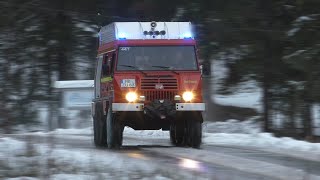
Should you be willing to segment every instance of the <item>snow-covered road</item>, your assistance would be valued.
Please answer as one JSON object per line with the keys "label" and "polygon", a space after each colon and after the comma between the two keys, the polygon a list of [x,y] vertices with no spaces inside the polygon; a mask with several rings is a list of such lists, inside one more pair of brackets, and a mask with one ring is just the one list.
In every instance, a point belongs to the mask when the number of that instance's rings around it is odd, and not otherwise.
{"label": "snow-covered road", "polygon": [[[290,152],[282,152],[278,150],[284,147],[279,144],[285,144],[280,138],[276,138],[271,141],[271,137],[259,133],[253,134],[241,134],[233,133],[225,134],[225,140],[222,144],[221,133],[205,133],[204,138],[205,142],[200,150],[189,148],[178,148],[170,145],[167,132],[157,131],[134,131],[127,128],[124,135],[124,147],[118,151],[113,151],[105,149],[96,149],[93,145],[91,131],[86,129],[84,130],[59,130],[52,133],[37,133],[13,135],[6,137],[0,138],[0,149],[5,147],[7,151],[2,150],[0,156],[0,169],[4,177],[18,177],[27,176],[42,179],[144,179],[320,179],[320,158],[311,160],[309,155],[318,148],[319,144],[314,144],[295,141],[289,147],[293,153],[297,148],[293,144],[304,145],[299,149],[307,154],[296,156]],[[274,147],[266,148],[263,152],[262,140],[268,145],[274,144]],[[21,172],[20,168],[32,166]],[[259,142],[253,143],[253,136]],[[236,137],[244,138],[236,141]],[[211,127],[209,131],[215,131]],[[216,138],[214,143],[212,137]],[[32,167],[37,167],[35,171]],[[316,156],[317,152],[312,154]]]}
{"label": "snow-covered road", "polygon": [[[25,147],[17,148],[15,158],[12,157],[6,160],[13,168],[7,172],[3,171],[8,177],[25,175],[35,170],[26,167],[27,170],[21,172],[20,169],[24,163],[27,167],[31,161],[33,165],[39,166],[38,173],[31,175],[37,178],[60,179],[76,178],[89,179],[213,179],[217,178],[222,179],[261,179],[266,178],[262,175],[250,173],[219,165],[211,162],[207,162],[200,159],[198,160],[165,152],[165,153],[160,152],[163,150],[169,150],[174,152],[185,148],[178,148],[170,146],[166,140],[146,140],[142,141],[134,138],[129,138],[124,142],[124,146],[120,150],[96,149],[91,142],[91,137],[85,136],[79,136],[78,141],[74,135],[70,138],[57,135],[53,136],[16,135],[11,137],[17,140],[6,139],[8,142],[13,140],[16,145],[22,142],[29,142],[40,157],[25,157],[25,152],[30,151],[29,149],[21,150]],[[8,152],[7,156],[1,156],[6,157],[13,152]],[[192,151],[198,151],[200,150],[188,149]]]}

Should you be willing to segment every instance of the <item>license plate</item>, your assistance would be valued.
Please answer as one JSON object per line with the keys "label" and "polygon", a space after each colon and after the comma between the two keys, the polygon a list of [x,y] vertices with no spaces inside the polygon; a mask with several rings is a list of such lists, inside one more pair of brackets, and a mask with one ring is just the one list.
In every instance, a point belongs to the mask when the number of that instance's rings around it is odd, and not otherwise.
{"label": "license plate", "polygon": [[121,82],[121,87],[136,87],[135,79],[122,79]]}

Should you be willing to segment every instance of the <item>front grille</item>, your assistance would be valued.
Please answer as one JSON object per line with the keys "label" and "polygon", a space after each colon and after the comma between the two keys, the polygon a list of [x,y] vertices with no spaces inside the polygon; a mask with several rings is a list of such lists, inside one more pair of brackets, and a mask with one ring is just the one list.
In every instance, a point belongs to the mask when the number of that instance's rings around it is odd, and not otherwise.
{"label": "front grille", "polygon": [[156,89],[157,84],[158,85],[162,85],[163,89],[162,87],[161,90],[177,90],[178,88],[178,83],[176,78],[168,77],[162,77],[160,78],[142,78],[141,81],[141,90],[152,90]]}
{"label": "front grille", "polygon": [[165,99],[174,101],[172,100],[174,100],[174,96],[178,93],[176,91],[172,91],[156,90],[158,91],[152,90],[154,91],[141,91],[141,94],[145,96],[147,102],[148,101],[152,101],[157,99],[158,100],[163,100]]}

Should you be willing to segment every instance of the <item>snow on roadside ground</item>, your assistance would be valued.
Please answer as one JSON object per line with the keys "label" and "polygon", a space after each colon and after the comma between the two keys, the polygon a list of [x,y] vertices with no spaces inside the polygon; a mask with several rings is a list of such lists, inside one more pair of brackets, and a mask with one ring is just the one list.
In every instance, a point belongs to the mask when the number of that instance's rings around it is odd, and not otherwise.
{"label": "snow on roadside ground", "polygon": [[[229,91],[233,93],[229,94],[220,94],[219,91],[221,89],[221,85],[223,81],[227,75],[229,70],[226,65],[227,60],[225,58],[232,55],[221,54],[223,55],[220,58],[212,61],[212,70],[213,77],[211,83],[213,91],[214,89],[214,93],[211,97],[211,100],[218,104],[228,106],[234,106],[248,108],[256,109],[257,111],[261,112],[262,108],[261,102],[262,92],[257,83],[257,82],[252,80],[239,83],[236,87],[229,87]],[[228,57],[233,59],[237,57],[235,57]]]}
{"label": "snow on roadside ground", "polygon": [[92,133],[92,127],[88,127],[90,128],[76,129],[57,129],[51,132],[51,134],[56,134],[56,135],[60,134],[65,135],[74,135],[72,134],[77,135],[77,134],[80,135],[91,135]]}
{"label": "snow on roadside ground", "polygon": [[313,111],[312,114],[313,114],[314,126],[315,127],[314,132],[315,135],[320,136],[320,104],[314,104],[312,110]]}
{"label": "snow on roadside ground", "polygon": [[244,121],[230,120],[225,122],[219,122],[204,124],[204,128],[203,141],[204,144],[213,145],[231,146],[237,147],[252,148],[261,150],[290,156],[303,159],[318,161],[320,162],[320,143],[310,143],[305,141],[301,141],[286,137],[281,138],[273,136],[273,134],[269,133],[262,133],[260,124],[252,120],[250,121]]}
{"label": "snow on roadside ground", "polygon": [[251,108],[256,110],[259,112],[263,111],[262,110],[262,106],[261,102],[262,94],[261,89],[260,89],[255,81],[250,81],[242,83],[241,83],[235,88],[234,89],[232,94],[223,95],[221,94],[216,93],[212,96],[212,100],[216,103],[222,105],[229,106],[233,106],[247,108]]}
{"label": "snow on roadside ground", "polygon": [[269,152],[273,152],[276,153],[290,156],[303,159],[318,161],[320,162],[320,143],[311,143],[303,141],[296,140],[291,138],[278,138],[269,133],[240,134],[234,133],[236,134],[218,133],[205,133],[204,135],[203,142],[206,144],[214,145],[233,146],[238,147],[253,148]]}
{"label": "snow on roadside ground", "polygon": [[320,161],[320,143],[311,143],[303,141],[296,140],[292,138],[285,137],[281,138],[275,137],[269,133],[263,133],[261,129],[261,124],[253,120],[246,121],[231,120],[224,122],[204,123],[203,128],[205,133],[203,135],[203,144],[213,145],[232,146],[239,147],[252,148],[261,150],[295,157],[310,160]]}
{"label": "snow on roadside ground", "polygon": [[258,133],[262,132],[260,123],[255,122],[257,121],[251,120],[244,121],[234,120],[233,119],[229,120],[220,122],[204,122],[203,127],[203,131],[209,133],[238,133],[245,134]]}
{"label": "snow on roadside ground", "polygon": [[250,92],[240,92],[235,94],[227,95],[215,95],[213,96],[214,102],[221,105],[230,106],[234,106],[239,107],[256,109],[257,111],[261,112],[261,101],[260,103],[261,97],[261,92],[257,90],[256,91]]}
{"label": "snow on roadside ground", "polygon": [[157,179],[161,180],[174,179],[186,179],[191,174],[185,173],[179,173],[175,168],[160,166],[150,162],[149,158],[138,152],[126,151],[120,153],[107,150],[91,149],[84,149],[78,148],[76,149],[69,147],[68,148],[59,146],[53,147],[49,147],[43,144],[34,144],[18,141],[11,138],[0,138],[0,179],[17,180],[29,180],[46,179],[55,180],[78,179],[82,180],[93,179]]}

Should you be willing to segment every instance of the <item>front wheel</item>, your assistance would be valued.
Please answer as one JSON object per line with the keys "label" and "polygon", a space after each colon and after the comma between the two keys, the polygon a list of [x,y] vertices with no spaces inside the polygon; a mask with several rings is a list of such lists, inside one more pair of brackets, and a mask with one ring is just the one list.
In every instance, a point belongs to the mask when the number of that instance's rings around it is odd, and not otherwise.
{"label": "front wheel", "polygon": [[178,114],[176,119],[174,123],[171,125],[170,134],[171,143],[177,146],[187,146],[195,148],[200,148],[200,146],[202,142],[202,124],[203,120],[202,117],[201,112],[183,112]]}
{"label": "front wheel", "polygon": [[123,137],[123,133],[124,127],[121,123],[114,112],[113,114],[112,111],[111,105],[108,110],[107,117],[107,140],[108,148],[113,148],[117,149],[121,147],[122,145]]}
{"label": "front wheel", "polygon": [[96,147],[102,147],[106,146],[107,142],[106,122],[106,120],[103,114],[103,110],[102,105],[101,103],[96,103],[95,110],[95,115],[93,118],[93,124],[94,138],[94,142]]}
{"label": "front wheel", "polygon": [[188,127],[188,145],[194,148],[200,148],[201,142],[202,144],[202,124],[201,122],[196,120],[191,120],[191,119],[187,121]]}
{"label": "front wheel", "polygon": [[178,146],[184,146],[185,144],[185,139],[184,134],[185,136],[185,130],[184,123],[182,122],[177,122],[173,123],[170,127],[170,140],[173,145]]}

